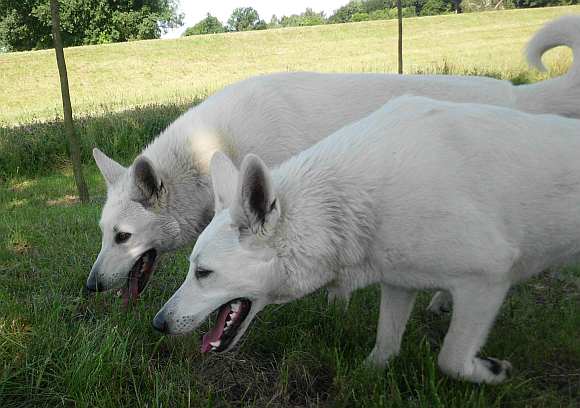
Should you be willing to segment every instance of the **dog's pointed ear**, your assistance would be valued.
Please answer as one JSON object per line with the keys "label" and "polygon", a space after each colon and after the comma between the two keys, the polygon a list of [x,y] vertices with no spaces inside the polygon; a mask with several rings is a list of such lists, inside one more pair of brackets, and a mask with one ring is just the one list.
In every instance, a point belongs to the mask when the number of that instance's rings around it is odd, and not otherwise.
{"label": "dog's pointed ear", "polygon": [[149,159],[144,156],[138,156],[135,160],[132,166],[133,187],[131,193],[131,199],[143,204],[145,206],[152,206],[157,202],[164,191],[163,183],[155,169],[153,164]]}
{"label": "dog's pointed ear", "polygon": [[107,184],[108,185],[114,184],[125,172],[126,168],[121,165],[117,162],[107,156],[101,151],[97,148],[93,148],[93,156],[97,165]]}
{"label": "dog's pointed ear", "polygon": [[210,162],[210,171],[214,196],[214,205],[215,213],[217,213],[225,208],[229,208],[232,203],[236,193],[238,174],[238,170],[228,156],[221,152],[218,151],[214,153]]}
{"label": "dog's pointed ear", "polygon": [[241,166],[238,182],[238,186],[234,202],[230,210],[232,214],[233,221],[241,228],[247,229],[256,234],[265,234],[275,226],[280,214],[280,205],[275,194],[269,169],[257,155],[249,154],[244,159]]}

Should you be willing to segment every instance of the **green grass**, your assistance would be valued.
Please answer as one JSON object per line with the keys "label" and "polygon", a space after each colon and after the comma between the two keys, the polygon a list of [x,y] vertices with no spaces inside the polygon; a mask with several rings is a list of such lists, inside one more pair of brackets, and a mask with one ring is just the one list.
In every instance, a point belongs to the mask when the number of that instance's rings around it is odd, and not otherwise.
{"label": "green grass", "polygon": [[[253,75],[277,71],[298,70],[363,72],[394,72],[396,68],[396,22],[392,20],[334,25],[188,37],[180,39],[144,41],[96,46],[67,48],[66,55],[75,113],[94,113],[152,103],[173,103],[204,95],[230,83]],[[412,18],[405,20],[405,72],[431,69],[445,61],[451,66],[508,72],[521,70],[526,66],[521,51],[527,40],[545,22],[561,15],[580,12],[580,6],[563,7]],[[0,54],[0,82],[1,96],[0,123],[28,122],[33,119],[50,119],[61,112],[60,92],[53,50]],[[569,54],[556,52],[557,56]]]}
{"label": "green grass", "polygon": [[408,327],[401,355],[383,372],[366,368],[361,364],[374,342],[379,295],[376,287],[357,292],[348,310],[327,306],[323,292],[282,307],[270,307],[260,314],[236,355],[199,355],[198,334],[177,338],[160,337],[149,325],[154,315],[184,279],[189,248],[165,259],[164,264],[141,301],[127,311],[113,295],[84,296],[82,287],[101,242],[97,222],[105,188],[93,166],[87,172],[94,203],[84,206],[75,203],[70,174],[59,172],[35,179],[15,178],[0,187],[0,399],[0,407],[31,406],[205,406],[448,407],[577,407],[580,402],[580,286],[580,269],[567,269],[556,278],[546,275],[514,289],[503,308],[484,352],[488,355],[510,359],[516,369],[513,379],[501,386],[481,386],[450,380],[437,370],[436,359],[449,319],[430,316],[424,311],[428,294],[421,296]]}
{"label": "green grass", "polygon": [[[77,204],[61,122],[53,118],[61,107],[52,52],[46,51],[0,55],[0,188],[0,407],[109,406],[213,406],[438,407],[580,407],[580,268],[572,268],[539,277],[514,289],[503,308],[483,353],[512,361],[516,370],[511,381],[499,386],[480,386],[451,380],[437,370],[436,359],[450,317],[435,318],[424,311],[430,296],[422,294],[409,323],[401,354],[384,372],[363,367],[362,362],[373,346],[379,299],[377,287],[357,292],[347,312],[327,304],[322,292],[282,307],[269,307],[259,315],[236,355],[200,355],[198,334],[173,339],[157,335],[149,325],[154,315],[184,279],[190,247],[165,259],[144,298],[127,311],[113,294],[84,295],[82,287],[101,244],[97,222],[106,190],[90,157],[90,147],[97,145],[126,164],[163,128],[214,88],[256,73],[297,69],[327,71],[393,71],[395,56],[393,21],[282,30],[67,49],[76,112],[84,113],[75,125],[83,143],[88,182],[94,200],[88,205]],[[406,70],[410,72],[494,76],[520,84],[545,78],[525,68],[519,51],[528,38],[543,22],[562,14],[580,11],[578,6],[411,19],[406,20]],[[553,76],[566,70],[570,53],[552,52]]]}

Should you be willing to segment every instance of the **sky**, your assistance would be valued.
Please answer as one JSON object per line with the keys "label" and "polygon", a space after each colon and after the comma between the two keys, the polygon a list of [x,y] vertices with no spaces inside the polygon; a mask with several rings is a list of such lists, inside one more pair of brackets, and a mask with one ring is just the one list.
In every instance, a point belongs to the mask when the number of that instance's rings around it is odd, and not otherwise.
{"label": "sky", "polygon": [[274,13],[279,17],[285,15],[298,14],[304,11],[308,6],[317,12],[324,11],[326,16],[329,16],[332,12],[348,2],[348,0],[288,0],[284,1],[278,0],[180,0],[180,12],[185,14],[184,23],[182,27],[171,31],[164,35],[163,38],[172,38],[179,37],[186,29],[204,18],[208,12],[212,15],[217,17],[225,25],[233,10],[238,7],[252,7],[258,11],[260,18],[268,22]]}

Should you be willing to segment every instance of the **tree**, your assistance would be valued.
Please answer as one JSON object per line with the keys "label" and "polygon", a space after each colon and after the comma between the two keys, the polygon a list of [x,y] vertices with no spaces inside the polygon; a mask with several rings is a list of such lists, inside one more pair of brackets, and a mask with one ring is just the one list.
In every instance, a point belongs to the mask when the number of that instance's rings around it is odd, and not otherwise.
{"label": "tree", "polygon": [[299,15],[295,14],[288,16],[283,16],[281,20],[280,19],[280,24],[284,27],[308,26],[321,25],[327,23],[323,12],[314,12],[312,8],[307,8],[304,12]]}
{"label": "tree", "polygon": [[336,10],[328,19],[329,23],[341,23],[350,22],[353,15],[357,13],[361,13],[365,12],[362,1],[352,1],[347,4],[343,6]]}
{"label": "tree", "polygon": [[359,12],[354,14],[353,14],[350,20],[351,22],[355,22],[368,21],[369,19],[369,14],[365,12]]}
{"label": "tree", "polygon": [[75,180],[79,194],[79,197],[82,203],[88,203],[89,199],[89,195],[87,187],[83,177],[81,159],[80,144],[77,136],[75,136],[72,115],[72,110],[69,91],[67,71],[64,56],[62,40],[60,34],[59,7],[58,0],[50,0],[50,4],[52,25],[52,31],[55,51],[60,80],[63,105],[65,132],[69,142],[69,146],[70,154],[73,166],[73,171]]}
{"label": "tree", "polygon": [[[177,14],[176,0],[62,0],[59,7],[61,35],[64,46],[92,44],[133,40],[159,38],[162,32],[169,28],[181,25],[182,16]],[[48,48],[52,45],[50,0],[0,0],[0,48],[9,51]]]}
{"label": "tree", "polygon": [[305,12],[302,13],[301,16],[303,19],[303,25],[305,26],[309,26],[320,25],[325,24],[326,20],[324,14],[324,12],[315,12],[314,10],[310,8],[306,8]]}
{"label": "tree", "polygon": [[259,20],[254,26],[253,30],[264,30],[268,29],[268,25],[265,20]]}
{"label": "tree", "polygon": [[197,35],[205,34],[222,33],[226,31],[225,27],[222,24],[217,18],[208,13],[207,14],[206,18],[200,21],[193,26],[186,29],[183,36]]}
{"label": "tree", "polygon": [[420,15],[425,16],[445,14],[451,12],[453,9],[453,4],[451,1],[443,0],[427,0],[421,9]]}
{"label": "tree", "polygon": [[[514,0],[464,0],[460,2],[460,7],[463,12],[477,12],[481,11],[497,9],[514,8]],[[548,5],[545,1],[543,5]],[[528,7],[534,7],[532,6],[525,6]]]}
{"label": "tree", "polygon": [[280,26],[280,22],[277,16],[275,14],[271,16],[270,23],[268,24],[268,28],[279,28]]}
{"label": "tree", "polygon": [[369,14],[373,12],[374,11],[380,10],[389,9],[395,6],[395,1],[389,0],[367,0],[363,2],[364,13],[365,12]]}
{"label": "tree", "polygon": [[259,18],[258,12],[251,7],[243,7],[234,9],[228,21],[228,26],[230,30],[235,31],[246,31],[253,30],[260,26],[262,22],[265,26],[265,22]]}

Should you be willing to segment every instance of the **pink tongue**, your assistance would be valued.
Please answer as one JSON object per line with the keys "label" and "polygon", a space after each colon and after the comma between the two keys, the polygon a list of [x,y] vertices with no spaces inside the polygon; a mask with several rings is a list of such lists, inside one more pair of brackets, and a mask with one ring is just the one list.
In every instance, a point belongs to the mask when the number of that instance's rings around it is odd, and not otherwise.
{"label": "pink tongue", "polygon": [[207,333],[203,336],[201,348],[201,353],[206,353],[211,350],[212,346],[211,346],[210,342],[218,341],[223,333],[227,316],[228,316],[231,310],[229,305],[228,305],[221,308],[219,312],[218,318],[215,326]]}
{"label": "pink tongue", "polygon": [[123,301],[124,306],[128,306],[130,300],[134,300],[138,298],[139,294],[138,293],[138,284],[136,279],[129,279],[129,282],[128,287],[123,287],[121,290],[121,294]]}
{"label": "pink tongue", "polygon": [[132,300],[133,300],[137,299],[139,294],[138,291],[138,283],[137,279],[131,279],[129,285],[129,293]]}

